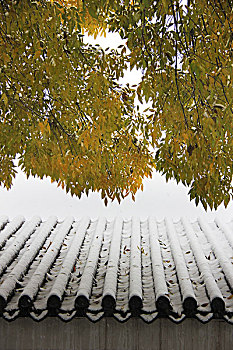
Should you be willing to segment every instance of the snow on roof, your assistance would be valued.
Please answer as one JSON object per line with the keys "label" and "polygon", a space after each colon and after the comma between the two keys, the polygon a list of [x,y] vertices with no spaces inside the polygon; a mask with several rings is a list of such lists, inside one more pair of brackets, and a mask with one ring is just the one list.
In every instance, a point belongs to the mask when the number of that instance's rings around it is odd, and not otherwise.
{"label": "snow on roof", "polygon": [[12,320],[20,316],[29,316],[36,320],[41,320],[47,316],[56,316],[65,321],[69,321],[74,317],[86,317],[95,322],[105,316],[112,316],[122,322],[136,316],[149,323],[159,317],[167,317],[177,323],[189,316],[206,323],[213,318],[222,318],[233,325],[233,221],[227,224],[217,219],[209,224],[202,219],[191,222],[184,218],[177,222],[167,219],[158,222],[153,216],[142,222],[138,217],[127,220],[119,217],[109,221],[104,218],[92,220],[87,217],[78,220],[70,217],[59,223],[55,216],[43,222],[38,216],[27,221],[22,217],[17,217],[10,221],[6,216],[0,216],[0,316],[8,320]]}

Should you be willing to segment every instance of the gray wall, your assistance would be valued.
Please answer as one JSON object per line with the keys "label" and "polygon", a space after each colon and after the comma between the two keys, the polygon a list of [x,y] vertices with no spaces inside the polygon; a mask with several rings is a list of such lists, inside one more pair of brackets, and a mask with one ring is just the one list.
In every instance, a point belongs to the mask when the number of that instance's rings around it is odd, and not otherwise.
{"label": "gray wall", "polygon": [[175,324],[166,319],[160,319],[151,324],[145,324],[141,319],[132,319],[122,325],[113,319],[103,319],[95,324],[92,323],[86,319],[74,319],[70,322],[64,323],[58,319],[54,318],[48,318],[38,323],[28,318],[22,318],[9,323],[1,318],[0,321],[0,350],[119,350],[153,350],[193,350],[233,350],[233,326],[223,321],[212,320],[207,324],[202,324],[195,320],[187,319],[181,324]]}

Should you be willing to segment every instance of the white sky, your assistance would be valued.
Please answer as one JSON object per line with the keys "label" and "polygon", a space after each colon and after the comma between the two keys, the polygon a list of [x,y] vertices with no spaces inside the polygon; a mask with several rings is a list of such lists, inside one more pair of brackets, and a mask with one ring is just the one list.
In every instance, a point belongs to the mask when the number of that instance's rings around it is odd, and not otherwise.
{"label": "white sky", "polygon": [[[138,191],[135,203],[131,200],[130,196],[123,200],[120,205],[115,201],[105,207],[98,193],[91,193],[88,198],[84,194],[80,201],[77,197],[72,197],[54,183],[51,183],[49,178],[40,179],[31,177],[27,180],[25,175],[19,170],[13,185],[12,189],[8,191],[0,186],[0,215],[8,215],[10,219],[19,214],[23,215],[28,219],[34,215],[39,215],[44,219],[51,215],[55,215],[61,220],[67,216],[72,215],[77,218],[81,216],[88,215],[93,219],[101,215],[111,218],[115,216],[120,215],[124,217],[139,216],[143,219],[151,215],[155,216],[160,220],[167,216],[177,220],[182,216],[185,216],[192,220],[199,216],[211,221],[216,217],[222,218],[226,222],[233,220],[233,203],[230,204],[226,210],[222,204],[217,211],[209,211],[205,212],[201,205],[195,206],[194,201],[190,202],[188,194],[188,189],[181,184],[177,185],[175,181],[170,181],[166,183],[165,178],[155,172],[152,179],[144,179],[144,191]],[[107,39],[103,38],[98,39],[98,43],[103,47],[111,46],[115,48],[122,43],[120,36],[111,34]],[[131,72],[127,73],[126,80],[131,84],[137,83],[141,74],[134,70]],[[88,38],[89,42],[96,43],[89,38]]]}
{"label": "white sky", "polygon": [[63,190],[57,187],[55,183],[51,184],[49,178],[41,179],[29,177],[28,181],[21,171],[17,176],[12,189],[8,191],[0,187],[0,215],[5,214],[11,218],[19,214],[25,215],[26,219],[39,214],[44,220],[50,215],[55,215],[62,219],[69,215],[72,215],[77,218],[81,216],[88,215],[93,219],[101,215],[111,218],[115,216],[120,215],[126,218],[132,216],[139,216],[143,219],[150,215],[156,216],[160,220],[167,216],[176,220],[182,216],[186,216],[191,219],[201,216],[211,221],[217,216],[228,222],[233,219],[233,203],[226,209],[221,205],[217,211],[209,211],[206,213],[200,204],[196,209],[195,203],[189,201],[188,189],[181,184],[177,185],[173,180],[166,183],[165,178],[154,172],[153,179],[146,179],[144,182],[144,191],[138,191],[135,203],[128,197],[119,205],[117,200],[105,207],[98,193],[91,193],[88,198],[84,195],[80,200],[76,197],[72,197]]}

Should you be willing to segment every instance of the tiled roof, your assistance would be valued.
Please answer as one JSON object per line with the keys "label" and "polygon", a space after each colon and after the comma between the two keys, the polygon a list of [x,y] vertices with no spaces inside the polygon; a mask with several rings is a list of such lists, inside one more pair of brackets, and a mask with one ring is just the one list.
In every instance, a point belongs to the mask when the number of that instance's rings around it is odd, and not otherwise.
{"label": "tiled roof", "polygon": [[177,323],[188,317],[194,317],[202,322],[206,322],[213,318],[222,318],[233,324],[233,222],[224,225],[219,219],[209,224],[202,219],[191,222],[184,218],[176,222],[166,219],[158,222],[153,216],[144,221],[134,218],[127,220],[120,218],[111,221],[101,218],[97,220],[68,218],[59,223],[55,216],[44,222],[37,216],[27,222],[23,217],[16,217],[10,223],[7,217],[0,217],[0,315],[9,321],[20,316],[29,316],[38,321],[48,316],[56,316],[67,322],[74,317],[85,316],[94,322],[105,316],[112,316],[123,322],[134,316],[140,317],[146,322],[150,322],[159,317],[168,317]]}

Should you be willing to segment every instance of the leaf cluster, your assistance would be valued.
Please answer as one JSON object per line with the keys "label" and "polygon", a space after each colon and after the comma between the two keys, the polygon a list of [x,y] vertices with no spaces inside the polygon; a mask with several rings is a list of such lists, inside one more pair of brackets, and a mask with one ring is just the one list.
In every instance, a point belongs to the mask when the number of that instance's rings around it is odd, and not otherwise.
{"label": "leaf cluster", "polygon": [[[123,1],[107,0],[96,1],[92,0],[34,1],[21,0],[0,2],[0,154],[1,162],[0,183],[9,188],[15,175],[14,160],[18,154],[21,166],[27,175],[49,176],[68,191],[79,196],[88,190],[100,191],[106,204],[108,198],[120,200],[130,193],[133,197],[138,189],[142,187],[142,179],[146,176],[151,176],[153,168],[165,175],[167,180],[173,178],[189,187],[190,199],[194,199],[197,205],[200,200],[204,207],[216,208],[223,202],[226,207],[233,195],[232,181],[233,167],[233,117],[233,10],[232,1],[206,0],[191,0],[186,3],[170,0],[127,0]],[[83,38],[84,31],[90,35],[105,34],[106,30],[118,33],[127,42],[116,50],[104,50],[98,45],[93,46],[84,43]],[[142,78],[137,86],[119,85],[119,78],[123,77],[126,68],[141,70]],[[140,114],[136,101],[149,103],[150,107]]]}

